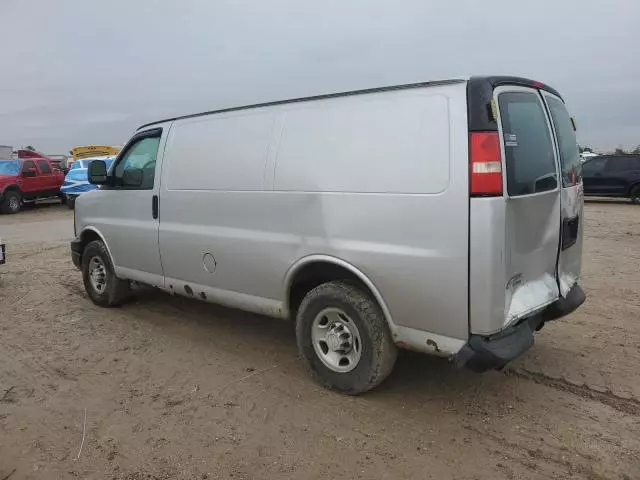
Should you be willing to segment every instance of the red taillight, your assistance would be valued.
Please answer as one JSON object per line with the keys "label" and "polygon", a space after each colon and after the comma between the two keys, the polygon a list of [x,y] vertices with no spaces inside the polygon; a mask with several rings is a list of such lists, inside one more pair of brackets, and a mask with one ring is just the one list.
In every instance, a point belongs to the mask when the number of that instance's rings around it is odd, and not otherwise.
{"label": "red taillight", "polygon": [[498,132],[471,132],[469,138],[469,148],[470,168],[471,172],[470,179],[470,192],[472,196],[501,196],[503,191],[502,167],[499,135]]}

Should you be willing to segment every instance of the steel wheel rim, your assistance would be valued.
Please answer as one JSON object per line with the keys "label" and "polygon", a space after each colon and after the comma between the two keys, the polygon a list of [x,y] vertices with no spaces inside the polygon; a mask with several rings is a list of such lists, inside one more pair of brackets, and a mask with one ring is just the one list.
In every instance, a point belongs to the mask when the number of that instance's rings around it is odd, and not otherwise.
{"label": "steel wheel rim", "polygon": [[90,259],[89,264],[89,280],[93,290],[99,294],[102,294],[106,290],[107,284],[107,273],[105,265],[102,259],[97,256],[95,256]]}
{"label": "steel wheel rim", "polygon": [[354,369],[359,363],[362,353],[362,343],[358,328],[351,318],[341,308],[331,307],[323,310],[314,318],[311,329],[311,337],[313,346],[317,356],[327,368],[338,373],[346,373]]}
{"label": "steel wheel rim", "polygon": [[19,201],[17,197],[15,196],[11,196],[9,200],[9,207],[11,211],[17,211],[19,208]]}

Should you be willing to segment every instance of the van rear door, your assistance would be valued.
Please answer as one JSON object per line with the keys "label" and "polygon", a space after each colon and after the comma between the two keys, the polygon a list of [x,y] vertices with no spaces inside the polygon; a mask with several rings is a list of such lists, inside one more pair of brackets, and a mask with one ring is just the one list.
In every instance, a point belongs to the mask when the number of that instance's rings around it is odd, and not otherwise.
{"label": "van rear door", "polygon": [[560,166],[561,176],[561,241],[557,268],[560,293],[564,298],[571,288],[578,280],[581,269],[583,226],[583,211],[584,195],[582,181],[582,169],[575,131],[575,125],[568,113],[564,103],[560,98],[546,91],[541,90],[553,126]]}
{"label": "van rear door", "polygon": [[560,291],[557,279],[557,265],[561,238],[562,196],[559,164],[556,157],[556,150],[552,128],[542,96],[535,87],[506,85],[495,88],[493,98],[501,142],[504,178],[504,208],[505,236],[504,240],[505,296],[503,327],[533,313],[558,299]]}

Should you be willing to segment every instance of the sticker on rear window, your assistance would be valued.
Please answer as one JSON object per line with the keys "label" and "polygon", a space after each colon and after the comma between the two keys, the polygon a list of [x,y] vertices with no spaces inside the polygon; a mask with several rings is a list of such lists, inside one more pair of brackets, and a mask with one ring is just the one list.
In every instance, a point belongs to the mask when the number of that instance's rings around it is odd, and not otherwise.
{"label": "sticker on rear window", "polygon": [[518,143],[516,134],[505,133],[504,135],[505,145],[507,147],[517,147]]}

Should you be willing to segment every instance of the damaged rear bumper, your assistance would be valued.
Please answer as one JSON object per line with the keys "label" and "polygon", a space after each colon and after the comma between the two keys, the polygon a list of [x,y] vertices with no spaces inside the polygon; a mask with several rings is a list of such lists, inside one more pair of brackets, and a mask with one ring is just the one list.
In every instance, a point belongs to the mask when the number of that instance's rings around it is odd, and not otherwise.
{"label": "damaged rear bumper", "polygon": [[468,343],[454,356],[454,363],[459,367],[466,367],[477,372],[503,368],[507,363],[521,355],[534,344],[534,332],[540,329],[545,323],[565,316],[576,310],[586,299],[585,293],[577,283],[572,288],[565,298],[561,298],[538,313],[521,321],[517,324],[509,327],[504,330],[493,335],[486,336],[474,334],[470,336]]}

